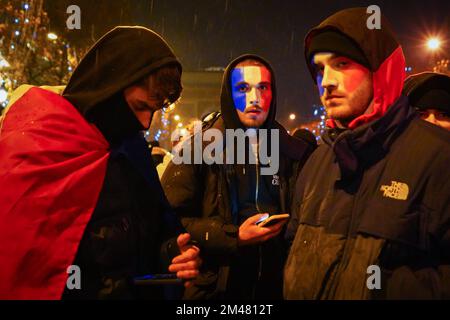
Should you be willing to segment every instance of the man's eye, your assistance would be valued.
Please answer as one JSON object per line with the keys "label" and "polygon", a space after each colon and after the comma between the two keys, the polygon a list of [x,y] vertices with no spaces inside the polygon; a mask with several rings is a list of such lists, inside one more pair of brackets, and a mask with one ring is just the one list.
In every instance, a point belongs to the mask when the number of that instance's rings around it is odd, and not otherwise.
{"label": "man's eye", "polygon": [[263,84],[259,86],[260,91],[261,90],[265,90],[264,91],[268,89],[268,85]]}
{"label": "man's eye", "polygon": [[421,118],[427,118],[428,116],[428,112],[424,111],[419,111],[418,113]]}
{"label": "man's eye", "polygon": [[248,86],[246,85],[242,85],[238,86],[239,93],[240,92],[246,92],[248,90]]}
{"label": "man's eye", "polygon": [[317,65],[315,66],[316,72],[316,73],[321,74],[323,74],[324,70],[324,66],[322,65]]}
{"label": "man's eye", "polygon": [[337,67],[341,68],[347,66],[348,64],[348,62],[346,61],[340,61],[337,63]]}

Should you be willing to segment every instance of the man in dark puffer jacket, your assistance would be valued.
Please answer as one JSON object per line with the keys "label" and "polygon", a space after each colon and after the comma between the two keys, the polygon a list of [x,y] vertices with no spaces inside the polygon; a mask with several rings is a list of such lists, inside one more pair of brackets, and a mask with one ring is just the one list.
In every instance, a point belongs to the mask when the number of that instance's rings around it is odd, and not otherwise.
{"label": "man in dark puffer jacket", "polygon": [[330,128],[323,137],[324,142],[311,156],[300,174],[287,235],[292,244],[285,269],[284,294],[287,299],[379,299],[450,298],[450,174],[448,167],[450,160],[450,133],[419,119],[405,96],[401,96],[405,72],[405,61],[401,47],[395,39],[386,20],[382,17],[380,29],[368,30],[366,8],[354,8],[341,11],[328,18],[308,33],[305,42],[305,57],[328,114]]}

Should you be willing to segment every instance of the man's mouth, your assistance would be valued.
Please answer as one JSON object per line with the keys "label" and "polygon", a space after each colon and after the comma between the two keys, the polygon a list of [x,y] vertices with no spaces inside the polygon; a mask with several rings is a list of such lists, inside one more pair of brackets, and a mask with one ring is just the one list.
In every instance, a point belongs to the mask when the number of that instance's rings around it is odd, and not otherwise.
{"label": "man's mouth", "polygon": [[329,95],[325,97],[325,100],[328,101],[335,99],[340,99],[344,98],[343,96],[335,95]]}
{"label": "man's mouth", "polygon": [[246,114],[255,115],[257,115],[261,113],[262,111],[263,110],[259,108],[255,108],[254,107],[250,108],[246,110],[245,111]]}

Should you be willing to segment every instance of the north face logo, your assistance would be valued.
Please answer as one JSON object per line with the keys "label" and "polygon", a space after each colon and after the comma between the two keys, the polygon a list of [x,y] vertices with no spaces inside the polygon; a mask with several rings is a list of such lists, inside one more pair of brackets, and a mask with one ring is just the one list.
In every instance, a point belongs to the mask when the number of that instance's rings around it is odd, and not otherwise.
{"label": "north face logo", "polygon": [[409,192],[409,188],[407,184],[395,181],[392,181],[390,187],[389,185],[385,185],[381,186],[380,190],[383,191],[383,196],[399,200],[406,200],[408,196]]}

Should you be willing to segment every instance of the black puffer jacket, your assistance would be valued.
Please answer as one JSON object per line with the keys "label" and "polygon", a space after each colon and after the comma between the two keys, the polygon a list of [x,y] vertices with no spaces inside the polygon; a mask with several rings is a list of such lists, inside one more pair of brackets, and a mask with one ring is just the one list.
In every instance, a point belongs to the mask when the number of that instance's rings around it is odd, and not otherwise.
{"label": "black puffer jacket", "polygon": [[386,111],[379,109],[380,114],[366,121],[362,121],[352,130],[330,129],[323,137],[324,143],[311,156],[300,175],[295,192],[293,215],[288,227],[287,237],[292,244],[285,269],[284,292],[286,299],[372,299],[450,298],[450,174],[448,168],[450,161],[450,133],[417,118],[406,97],[400,95],[403,67],[398,45],[384,43],[387,37],[381,37],[379,33],[389,32],[385,24],[382,30],[372,33],[365,26],[365,8],[343,10],[328,19],[312,32],[317,33],[323,28],[337,28],[358,43],[373,66],[374,92],[374,101],[379,104],[388,97],[395,97],[395,102],[389,104]]}
{"label": "black puffer jacket", "polygon": [[[244,180],[250,175],[240,174],[242,166],[229,164],[195,165],[184,164],[176,165],[170,163],[163,176],[162,183],[170,204],[181,218],[183,224],[195,240],[199,242],[205,255],[203,270],[194,287],[185,291],[186,299],[223,298],[281,298],[282,272],[286,251],[285,243],[280,239],[273,239],[259,246],[238,247],[238,228],[245,218],[255,214],[254,181]],[[292,188],[300,168],[312,151],[306,142],[290,137],[284,128],[275,121],[276,107],[275,83],[272,79],[273,100],[268,117],[263,127],[280,130],[280,167],[276,176],[262,176],[259,184],[268,186],[259,199],[266,210],[277,209],[281,212],[289,212]],[[261,61],[271,69],[269,64],[259,56],[245,55],[233,61],[226,70],[222,86],[221,112],[204,124],[204,131],[210,128],[219,129],[223,134],[226,129],[243,128],[236,113],[230,90],[230,74],[236,64],[247,58],[253,58]],[[255,172],[255,165],[246,164],[246,172]],[[253,201],[247,201],[247,193],[253,193]],[[279,185],[272,182],[279,177]],[[227,152],[224,148],[224,158]]]}
{"label": "black puffer jacket", "polygon": [[[66,290],[63,299],[121,299],[142,298],[159,299],[163,298],[161,287],[145,290],[131,286],[132,277],[152,273],[167,273],[167,262],[178,251],[174,237],[177,232],[181,231],[181,226],[173,214],[161,187],[149,150],[141,132],[143,128],[125,101],[123,94],[123,90],[162,66],[175,65],[181,67],[169,46],[158,35],[147,29],[139,27],[118,27],[107,34],[93,46],[76,69],[63,94],[83,115],[99,129],[109,143],[111,150],[104,182],[96,207],[86,228],[75,259],[74,264],[81,268],[81,290]],[[161,256],[166,258],[163,263]]]}

